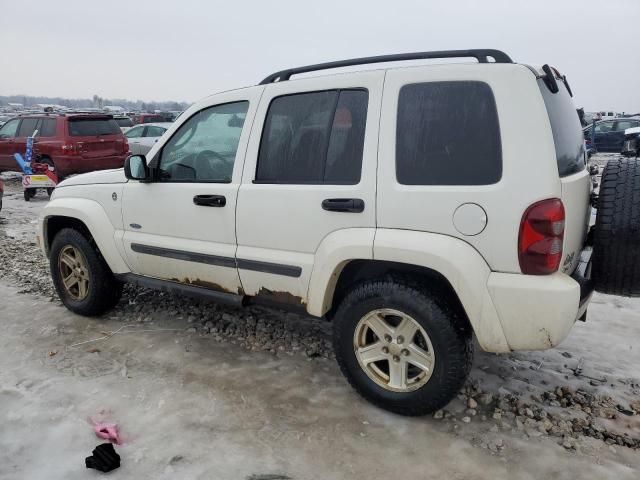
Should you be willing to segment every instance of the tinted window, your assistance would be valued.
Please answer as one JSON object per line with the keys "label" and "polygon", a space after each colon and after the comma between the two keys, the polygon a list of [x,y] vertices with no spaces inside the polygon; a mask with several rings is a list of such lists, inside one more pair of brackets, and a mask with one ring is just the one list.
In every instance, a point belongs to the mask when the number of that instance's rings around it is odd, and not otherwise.
{"label": "tinted window", "polygon": [[160,122],[164,121],[164,118],[160,116],[143,116],[141,122],[142,123],[149,123]]}
{"label": "tinted window", "polygon": [[[576,114],[576,110],[572,100],[563,82],[558,81],[559,91],[555,94],[550,91],[542,79],[538,79],[538,84],[543,97],[550,122],[555,146],[558,169],[561,177],[567,176],[585,169],[584,142],[584,138],[579,120]],[[605,122],[610,130],[612,122]],[[595,131],[598,131],[598,127],[603,124],[598,124]]]}
{"label": "tinted window", "polygon": [[259,151],[256,181],[266,183],[282,183],[357,184],[360,178],[366,121],[368,94],[365,90],[336,90],[290,95],[276,98],[272,101],[266,118]]}
{"label": "tinted window", "polygon": [[44,137],[52,137],[56,135],[56,120],[52,118],[48,118],[46,119],[42,119],[39,136]]}
{"label": "tinted window", "polygon": [[596,124],[595,129],[596,133],[604,133],[612,131],[613,126],[613,122],[601,122]]}
{"label": "tinted window", "polygon": [[39,120],[38,118],[23,118],[17,133],[17,137],[28,137],[32,135],[35,130]]}
{"label": "tinted window", "polygon": [[129,127],[133,126],[133,123],[130,118],[116,118],[113,120],[115,120],[119,127]]}
{"label": "tinted window", "polygon": [[496,183],[501,179],[502,168],[500,130],[494,97],[490,88],[486,83],[473,81],[435,82],[406,85],[401,88],[399,96],[396,138],[396,176],[399,183],[409,185],[483,185]]}
{"label": "tinted window", "polygon": [[17,119],[10,120],[0,128],[0,138],[11,138],[15,137],[20,121]]}
{"label": "tinted window", "polygon": [[128,138],[138,138],[142,136],[143,131],[145,127],[135,127],[126,131],[125,136]]}
{"label": "tinted window", "polygon": [[198,112],[188,120],[179,128],[162,149],[160,160],[160,179],[165,181],[194,182],[220,182],[229,183],[231,179],[238,145],[249,104],[245,101],[207,108]]}
{"label": "tinted window", "polygon": [[624,121],[617,121],[615,127],[614,126],[614,131],[623,131],[629,128],[631,128],[637,126],[637,123],[633,121],[626,120]]}
{"label": "tinted window", "polygon": [[157,126],[148,126],[146,131],[145,133],[145,137],[160,137],[166,130],[165,128]]}
{"label": "tinted window", "polygon": [[69,119],[69,134],[72,136],[91,136],[106,135],[121,134],[121,131],[114,119],[98,119],[95,118],[91,119]]}

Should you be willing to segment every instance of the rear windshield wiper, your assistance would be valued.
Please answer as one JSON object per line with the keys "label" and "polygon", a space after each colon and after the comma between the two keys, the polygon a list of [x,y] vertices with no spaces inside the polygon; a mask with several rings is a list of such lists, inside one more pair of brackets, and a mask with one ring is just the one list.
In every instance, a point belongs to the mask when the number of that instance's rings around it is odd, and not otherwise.
{"label": "rear windshield wiper", "polygon": [[573,97],[572,91],[566,78],[566,75],[561,75],[555,68],[551,67],[547,64],[542,66],[542,69],[545,75],[543,79],[550,91],[554,94],[559,92],[559,89],[556,78],[557,73],[558,78],[562,80],[564,85],[571,97]]}

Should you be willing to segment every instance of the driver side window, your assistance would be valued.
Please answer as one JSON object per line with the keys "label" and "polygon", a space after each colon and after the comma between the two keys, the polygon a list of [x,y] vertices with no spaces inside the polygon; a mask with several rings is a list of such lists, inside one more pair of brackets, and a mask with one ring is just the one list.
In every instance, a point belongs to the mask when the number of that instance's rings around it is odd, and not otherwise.
{"label": "driver side window", "polygon": [[249,104],[246,100],[207,108],[196,113],[180,127],[163,147],[159,161],[159,180],[170,182],[205,182],[230,183],[237,149]]}

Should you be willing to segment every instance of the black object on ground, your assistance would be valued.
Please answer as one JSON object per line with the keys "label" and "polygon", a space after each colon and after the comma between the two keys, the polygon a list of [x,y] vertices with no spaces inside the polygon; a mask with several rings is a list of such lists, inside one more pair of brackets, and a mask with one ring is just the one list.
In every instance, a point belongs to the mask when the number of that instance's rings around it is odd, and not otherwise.
{"label": "black object on ground", "polygon": [[106,473],[120,467],[120,456],[115,451],[112,443],[105,443],[96,447],[93,451],[92,456],[85,458],[85,464],[87,468],[92,468]]}

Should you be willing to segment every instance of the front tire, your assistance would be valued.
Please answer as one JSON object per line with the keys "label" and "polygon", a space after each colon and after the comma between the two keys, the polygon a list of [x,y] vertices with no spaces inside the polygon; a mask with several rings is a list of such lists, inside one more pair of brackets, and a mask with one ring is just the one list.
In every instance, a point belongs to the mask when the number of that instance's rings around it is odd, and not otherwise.
{"label": "front tire", "polygon": [[97,250],[85,236],[75,229],[65,228],[56,235],[52,244],[50,255],[50,268],[54,285],[59,296],[64,305],[70,310],[83,316],[95,316],[100,315],[114,307],[118,302],[122,294],[123,284],[116,280],[106,263]]}
{"label": "front tire", "polygon": [[334,348],[341,370],[351,384],[365,399],[382,408],[398,414],[412,416],[423,415],[444,407],[457,393],[464,384],[470,370],[473,356],[473,347],[470,328],[447,295],[433,292],[426,286],[408,279],[390,279],[366,282],[354,288],[341,303],[334,319]]}

